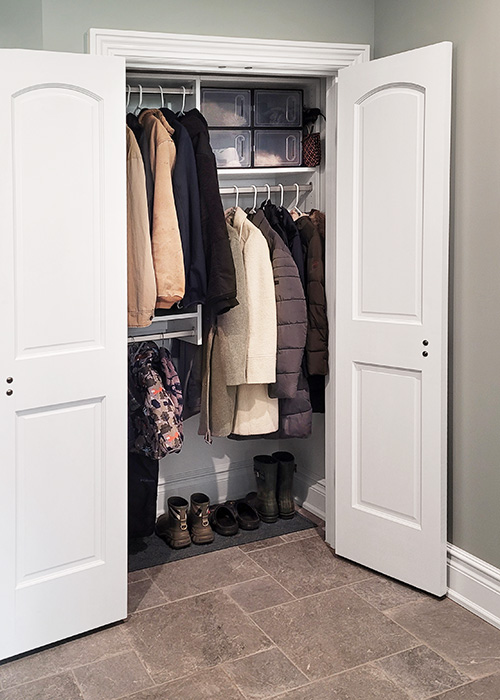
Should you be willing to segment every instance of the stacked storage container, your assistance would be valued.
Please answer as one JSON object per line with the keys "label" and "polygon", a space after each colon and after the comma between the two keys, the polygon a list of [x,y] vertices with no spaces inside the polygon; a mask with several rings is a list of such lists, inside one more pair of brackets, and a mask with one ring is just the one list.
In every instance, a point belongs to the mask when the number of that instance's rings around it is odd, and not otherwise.
{"label": "stacked storage container", "polygon": [[278,167],[297,167],[301,165],[302,155],[302,90],[278,90],[268,89],[240,90],[229,88],[203,88],[202,93],[202,111],[209,125],[211,142],[219,168]]}

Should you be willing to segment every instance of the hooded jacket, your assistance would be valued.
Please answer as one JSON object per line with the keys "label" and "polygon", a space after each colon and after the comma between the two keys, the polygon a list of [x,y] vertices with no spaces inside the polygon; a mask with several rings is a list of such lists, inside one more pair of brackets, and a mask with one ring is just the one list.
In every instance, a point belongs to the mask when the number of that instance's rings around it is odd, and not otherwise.
{"label": "hooded jacket", "polygon": [[153,317],[156,300],[156,284],[153,263],[148,214],[144,168],[141,153],[135,137],[130,128],[126,126],[127,162],[127,283],[128,307],[128,327],[145,327],[150,325]]}
{"label": "hooded jacket", "polygon": [[128,113],[126,117],[126,124],[133,132],[136,138],[141,153],[144,167],[146,186],[149,226],[151,228],[153,212],[154,187],[149,150],[149,143],[144,128],[139,121],[138,117],[133,113]]}
{"label": "hooded jacket", "polygon": [[306,290],[308,321],[306,348],[307,371],[311,375],[328,375],[328,323],[326,305],[323,241],[318,228],[310,216],[305,215],[298,218],[295,223],[299,231],[305,255],[306,265]]}
{"label": "hooded jacket", "polygon": [[296,394],[306,340],[307,328],[307,311],[304,293],[296,265],[287,246],[280,237],[271,227],[263,212],[260,208],[254,215],[249,215],[250,220],[260,229],[269,246],[273,271],[277,318],[277,345],[276,382],[269,385],[269,396],[276,398],[292,398]]}
{"label": "hooded jacket", "polygon": [[154,182],[154,193],[152,227],[151,235],[153,260],[156,278],[157,294],[156,306],[167,310],[184,297],[185,287],[185,280],[182,248],[174,199],[172,181],[172,173],[175,163],[175,145],[172,139],[173,130],[159,110],[144,110],[139,117],[139,121],[143,125],[149,141],[151,166]]}
{"label": "hooded jacket", "polygon": [[176,147],[176,156],[172,179],[175,204],[183,251],[185,278],[185,293],[182,302],[183,307],[205,302],[207,283],[205,254],[203,244],[199,190],[195,158],[192,143],[187,131],[178,120],[175,113],[166,108],[161,108],[161,112],[174,131],[172,136]]}
{"label": "hooded jacket", "polygon": [[212,315],[223,313],[237,304],[237,295],[235,273],[226,226],[223,208],[220,196],[215,157],[210,145],[207,121],[197,109],[192,109],[178,120],[186,128],[191,139],[195,155],[200,196],[201,224],[207,272],[207,291],[206,302]]}

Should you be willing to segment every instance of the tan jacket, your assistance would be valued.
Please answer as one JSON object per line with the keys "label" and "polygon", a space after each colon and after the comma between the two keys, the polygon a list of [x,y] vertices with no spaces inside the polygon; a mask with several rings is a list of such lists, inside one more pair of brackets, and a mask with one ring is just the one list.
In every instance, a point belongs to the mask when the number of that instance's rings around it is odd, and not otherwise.
{"label": "tan jacket", "polygon": [[146,110],[140,114],[139,120],[145,129],[149,142],[151,166],[154,183],[154,193],[152,227],[152,250],[157,289],[157,298],[156,307],[168,309],[183,298],[185,289],[185,280],[182,248],[174,200],[172,181],[172,173],[175,163],[175,145],[171,136],[174,131],[158,109]]}
{"label": "tan jacket", "polygon": [[127,158],[127,244],[128,266],[128,327],[145,327],[150,325],[153,317],[156,300],[156,284],[149,227],[148,210],[143,159],[137,141],[131,129],[127,125],[126,130]]}

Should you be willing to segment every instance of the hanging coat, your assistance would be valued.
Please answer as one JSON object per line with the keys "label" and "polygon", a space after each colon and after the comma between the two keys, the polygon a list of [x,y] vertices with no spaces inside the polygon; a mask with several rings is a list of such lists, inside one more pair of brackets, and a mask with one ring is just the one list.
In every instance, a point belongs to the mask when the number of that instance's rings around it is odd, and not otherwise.
{"label": "hanging coat", "polygon": [[210,144],[207,121],[197,109],[193,109],[178,119],[187,130],[192,142],[195,154],[200,195],[201,221],[207,271],[207,290],[206,303],[209,308],[209,315],[215,315],[225,312],[237,304],[237,295],[235,273],[220,195],[216,161]]}
{"label": "hanging coat", "polygon": [[179,452],[182,447],[183,439],[182,412],[182,399],[180,393],[180,383],[169,357],[165,356],[166,350],[161,355],[154,341],[134,343],[129,346],[129,451],[142,453],[153,459],[160,459],[170,452]]}
{"label": "hanging coat", "polygon": [[183,252],[185,276],[185,294],[180,306],[185,307],[205,302],[207,285],[206,264],[201,225],[201,215],[199,189],[195,157],[191,140],[186,129],[178,120],[175,113],[166,108],[161,108],[161,112],[174,131],[172,135],[176,149],[176,157],[172,178],[175,203]]}
{"label": "hanging coat", "polygon": [[147,204],[145,177],[142,157],[135,137],[130,128],[126,126],[127,164],[127,269],[128,327],[145,327],[150,325],[154,314],[156,299],[156,284],[152,253]]}
{"label": "hanging coat", "polygon": [[151,229],[153,212],[154,184],[151,168],[151,163],[149,149],[149,141],[146,133],[137,116],[132,113],[128,113],[126,117],[127,126],[133,131],[141,152],[144,168],[146,184],[147,203],[148,209],[149,228]]}
{"label": "hanging coat", "polygon": [[278,207],[268,200],[261,207],[272,228],[276,231],[287,245],[297,266],[303,288],[305,289],[305,281],[304,258],[299,233],[291,216],[287,209],[283,207]]}
{"label": "hanging coat", "polygon": [[227,212],[228,223],[236,229],[241,247],[247,288],[249,328],[248,345],[246,359],[245,383],[238,386],[233,433],[241,435],[266,434],[277,430],[279,421],[277,399],[269,397],[267,385],[276,381],[277,324],[274,280],[268,245],[261,232],[255,225],[251,223],[242,209],[238,207]]}
{"label": "hanging coat", "polygon": [[260,229],[269,246],[273,271],[277,318],[277,348],[276,381],[269,385],[269,396],[276,398],[291,398],[295,396],[303,357],[307,331],[307,311],[304,293],[296,265],[287,247],[280,237],[271,227],[263,212],[260,208],[254,215],[249,215],[249,219]]}
{"label": "hanging coat", "polygon": [[310,216],[305,215],[298,218],[295,223],[299,231],[306,259],[306,290],[308,321],[306,348],[307,371],[311,375],[328,375],[328,321],[327,317],[324,269],[324,244],[318,228]]}
{"label": "hanging coat", "polygon": [[231,432],[234,420],[237,386],[245,382],[249,327],[247,290],[242,251],[237,231],[228,222],[227,227],[235,269],[238,295],[238,305],[218,316],[212,332],[213,336],[208,338],[208,345],[212,349],[207,361],[203,380],[199,432],[203,436],[209,443],[212,437],[227,437]]}
{"label": "hanging coat", "polygon": [[173,193],[172,173],[175,163],[175,145],[172,139],[173,130],[167,122],[159,110],[144,110],[139,117],[139,121],[144,127],[149,140],[151,165],[154,181],[154,192],[152,234],[152,249],[157,289],[157,301],[155,305],[159,308],[168,309],[183,298],[185,289],[185,278],[182,248]]}

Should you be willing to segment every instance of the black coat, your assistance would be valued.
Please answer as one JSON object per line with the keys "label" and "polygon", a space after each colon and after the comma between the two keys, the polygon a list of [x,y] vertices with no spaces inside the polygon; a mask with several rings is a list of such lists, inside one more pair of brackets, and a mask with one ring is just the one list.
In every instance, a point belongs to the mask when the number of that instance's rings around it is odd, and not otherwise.
{"label": "black coat", "polygon": [[199,190],[196,163],[192,142],[186,129],[178,120],[177,115],[166,107],[160,110],[174,130],[173,138],[176,148],[176,159],[172,177],[173,191],[178,222],[182,245],[185,271],[185,294],[180,306],[187,307],[199,303],[204,303],[206,298],[207,284],[207,276],[201,224],[201,215]]}
{"label": "black coat", "polygon": [[207,292],[206,303],[212,316],[222,313],[237,305],[235,272],[220,193],[215,156],[210,145],[207,121],[197,109],[193,109],[178,119],[187,130],[193,145],[197,168],[201,210],[201,223],[207,269]]}
{"label": "black coat", "polygon": [[278,207],[269,201],[263,203],[262,208],[266,218],[269,222],[271,226],[280,236],[287,245],[291,253],[298,270],[304,291],[305,289],[305,280],[304,257],[299,233],[294,221],[286,208],[282,207]]}

